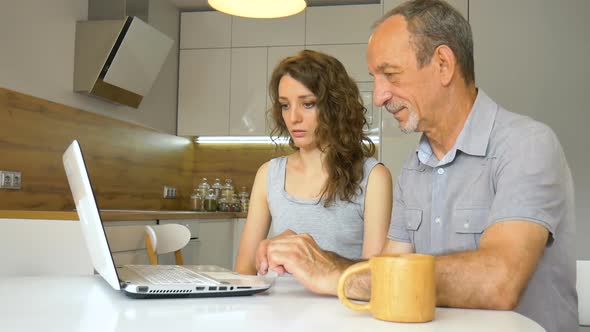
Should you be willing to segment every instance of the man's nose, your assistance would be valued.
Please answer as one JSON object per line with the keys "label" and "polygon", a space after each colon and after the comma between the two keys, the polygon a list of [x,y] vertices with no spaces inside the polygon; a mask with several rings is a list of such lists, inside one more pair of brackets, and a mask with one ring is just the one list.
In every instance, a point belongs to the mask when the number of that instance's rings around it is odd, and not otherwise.
{"label": "man's nose", "polygon": [[373,90],[373,101],[376,106],[380,107],[384,105],[392,98],[392,94],[390,90],[387,88],[387,84],[384,83],[380,78],[376,77],[374,81]]}

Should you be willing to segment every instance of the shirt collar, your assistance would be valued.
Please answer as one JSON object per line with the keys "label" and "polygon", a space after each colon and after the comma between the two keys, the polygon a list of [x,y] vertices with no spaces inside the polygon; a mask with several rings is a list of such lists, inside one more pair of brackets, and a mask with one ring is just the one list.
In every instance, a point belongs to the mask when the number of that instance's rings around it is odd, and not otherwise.
{"label": "shirt collar", "polygon": [[[457,149],[469,155],[480,156],[485,156],[487,149],[491,132],[493,127],[498,106],[483,90],[478,89],[478,93],[471,111],[456,141],[454,146],[440,162],[437,161],[433,166],[438,164],[438,166],[454,161]],[[432,164],[435,157],[427,138],[423,133],[417,151],[418,160],[424,164]]]}

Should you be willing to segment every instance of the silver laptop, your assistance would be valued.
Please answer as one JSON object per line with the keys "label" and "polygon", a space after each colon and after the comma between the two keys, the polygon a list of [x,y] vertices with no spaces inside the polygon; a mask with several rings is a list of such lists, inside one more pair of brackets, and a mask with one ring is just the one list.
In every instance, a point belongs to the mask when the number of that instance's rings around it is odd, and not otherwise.
{"label": "silver laptop", "polygon": [[212,297],[248,295],[264,291],[272,286],[272,280],[262,277],[241,275],[224,268],[215,266],[140,265],[127,265],[116,269],[87,171],[79,143],[75,139],[63,155],[63,163],[81,224],[83,233],[94,268],[114,289],[119,290],[132,297],[139,298],[168,297]]}

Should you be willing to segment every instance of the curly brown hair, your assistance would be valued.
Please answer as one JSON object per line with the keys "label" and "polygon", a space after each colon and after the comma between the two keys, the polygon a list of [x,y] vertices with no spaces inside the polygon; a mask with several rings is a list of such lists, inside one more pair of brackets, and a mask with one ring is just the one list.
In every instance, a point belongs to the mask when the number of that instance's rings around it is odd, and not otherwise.
{"label": "curly brown hair", "polygon": [[375,154],[375,146],[363,129],[368,124],[365,115],[367,111],[363,104],[357,84],[347,73],[342,63],[333,57],[313,50],[303,50],[296,55],[283,59],[273,71],[269,86],[269,91],[272,102],[272,107],[269,111],[270,117],[274,123],[270,136],[274,141],[276,137],[289,137],[289,144],[293,149],[297,150],[285,124],[282,114],[282,108],[279,102],[278,90],[280,81],[283,76],[288,75],[302,84],[317,97],[318,119],[318,126],[314,134],[319,148],[325,153],[325,160],[328,172],[328,179],[322,191],[325,207],[332,205],[337,197],[343,201],[352,202],[354,197],[362,192],[360,185],[363,175],[364,160]]}

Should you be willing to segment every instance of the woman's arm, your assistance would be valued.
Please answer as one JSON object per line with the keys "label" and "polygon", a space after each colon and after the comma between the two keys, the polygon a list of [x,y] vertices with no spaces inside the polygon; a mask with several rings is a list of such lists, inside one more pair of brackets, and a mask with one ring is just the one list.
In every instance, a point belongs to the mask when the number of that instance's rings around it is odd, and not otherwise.
{"label": "woman's arm", "polygon": [[239,248],[234,269],[237,272],[243,274],[251,274],[255,275],[257,271],[255,266],[256,252],[259,243],[267,237],[270,225],[271,219],[267,201],[267,178],[268,162],[260,167],[257,172],[251,194],[247,220],[241,235]]}
{"label": "woman's arm", "polygon": [[364,233],[362,257],[368,258],[381,252],[385,243],[391,217],[392,207],[392,181],[390,172],[384,165],[379,164],[374,167],[369,175],[366,191],[365,199],[364,218]]}

